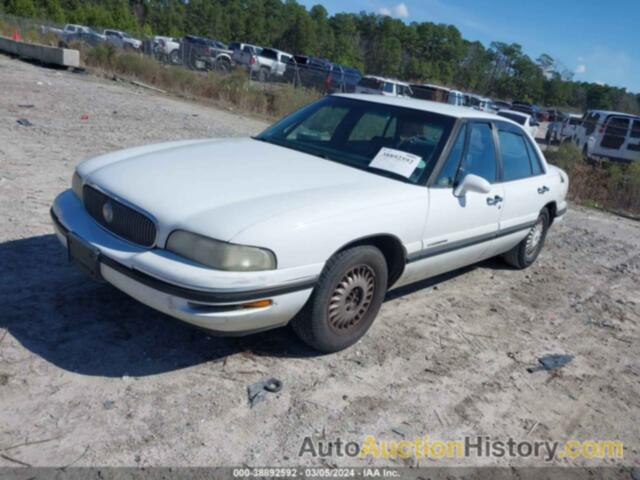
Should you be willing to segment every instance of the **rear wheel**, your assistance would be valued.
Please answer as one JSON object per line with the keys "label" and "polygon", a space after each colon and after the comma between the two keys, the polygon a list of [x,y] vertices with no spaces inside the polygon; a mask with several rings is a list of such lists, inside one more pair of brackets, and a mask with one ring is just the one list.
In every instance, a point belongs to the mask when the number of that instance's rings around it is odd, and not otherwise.
{"label": "rear wheel", "polygon": [[526,237],[517,245],[503,256],[506,262],[517,269],[524,269],[534,263],[543,247],[546,236],[550,223],[550,218],[549,211],[545,208],[540,213],[538,218]]}
{"label": "rear wheel", "polygon": [[176,65],[179,63],[180,63],[180,59],[179,52],[178,50],[172,50],[169,56],[170,63]]}
{"label": "rear wheel", "polygon": [[384,256],[377,248],[370,246],[359,246],[338,253],[327,262],[312,296],[305,307],[291,323],[293,330],[303,341],[316,350],[327,353],[338,351],[353,345],[366,333],[377,315],[385,295],[387,287],[388,270]]}

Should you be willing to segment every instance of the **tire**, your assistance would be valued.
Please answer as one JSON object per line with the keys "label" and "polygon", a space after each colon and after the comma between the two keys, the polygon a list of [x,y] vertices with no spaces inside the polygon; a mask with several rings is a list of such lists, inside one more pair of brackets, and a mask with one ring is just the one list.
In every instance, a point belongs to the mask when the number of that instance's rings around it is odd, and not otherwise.
{"label": "tire", "polygon": [[550,216],[549,211],[545,208],[540,213],[535,225],[531,229],[525,238],[511,250],[503,255],[504,260],[510,265],[518,269],[525,269],[534,263],[543,247],[548,229],[550,224]]}
{"label": "tire", "polygon": [[380,250],[372,246],[358,246],[339,252],[327,262],[311,297],[301,312],[292,320],[291,325],[294,331],[301,340],[314,349],[324,353],[340,351],[356,343],[368,330],[378,313],[383,301],[387,288],[388,270],[386,261]]}
{"label": "tire", "polygon": [[178,50],[174,50],[170,52],[169,59],[169,63],[175,65],[179,64],[180,62],[180,57],[179,52]]}
{"label": "tire", "polygon": [[215,68],[216,70],[221,73],[227,73],[231,70],[231,66],[230,62],[226,59],[219,59],[216,61]]}

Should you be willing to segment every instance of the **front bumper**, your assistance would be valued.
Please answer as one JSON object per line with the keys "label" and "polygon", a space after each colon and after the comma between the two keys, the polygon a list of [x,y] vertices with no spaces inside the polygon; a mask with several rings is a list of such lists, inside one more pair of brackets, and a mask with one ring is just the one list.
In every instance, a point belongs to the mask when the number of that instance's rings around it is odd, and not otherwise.
{"label": "front bumper", "polygon": [[[263,272],[222,272],[203,267],[162,249],[146,249],[121,239],[101,227],[86,211],[77,197],[68,189],[57,197],[51,210],[52,219],[55,232],[62,244],[67,248],[69,235],[73,235],[99,252],[99,274],[103,279],[142,303],[171,316],[214,332],[230,334],[244,334],[279,327],[289,322],[302,308],[310,296],[321,266],[312,266]],[[264,307],[246,308],[245,304],[257,300],[271,300],[271,305]]]}

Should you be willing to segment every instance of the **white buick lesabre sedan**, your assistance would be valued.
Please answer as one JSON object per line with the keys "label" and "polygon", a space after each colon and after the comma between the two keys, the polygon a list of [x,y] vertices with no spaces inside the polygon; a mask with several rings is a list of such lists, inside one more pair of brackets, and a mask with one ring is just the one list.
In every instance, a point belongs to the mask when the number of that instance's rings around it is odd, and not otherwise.
{"label": "white buick lesabre sedan", "polygon": [[534,140],[519,125],[504,118],[475,110],[418,100],[366,95],[329,95],[287,117],[254,138],[184,141],[134,148],[101,156],[82,162],[73,175],[72,188],[58,195],[51,211],[55,230],[72,260],[97,279],[103,279],[143,303],[179,319],[219,333],[243,334],[291,324],[299,336],[312,347],[324,352],[338,351],[356,342],[370,328],[388,290],[501,254],[516,269],[532,265],[542,248],[548,228],[566,212],[567,174],[548,164]]}

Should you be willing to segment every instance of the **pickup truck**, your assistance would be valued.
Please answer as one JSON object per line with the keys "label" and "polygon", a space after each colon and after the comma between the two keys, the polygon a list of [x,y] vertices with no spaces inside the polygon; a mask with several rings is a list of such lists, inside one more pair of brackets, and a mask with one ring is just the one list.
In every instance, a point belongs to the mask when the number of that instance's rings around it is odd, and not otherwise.
{"label": "pickup truck", "polygon": [[95,31],[89,27],[83,25],[73,24],[66,24],[62,29],[44,26],[42,28],[42,33],[54,33],[58,38],[60,47],[66,48],[72,41],[80,41],[94,46],[107,40],[106,36]]}
{"label": "pickup truck", "polygon": [[108,42],[111,43],[119,48],[139,50],[142,46],[142,41],[133,37],[127,33],[122,31],[110,29],[106,29],[102,32]]}
{"label": "pickup truck", "polygon": [[287,64],[291,61],[293,55],[273,48],[263,48],[252,53],[250,49],[245,48],[241,56],[241,64],[245,66],[249,71],[252,77],[257,77],[259,81],[263,82],[271,79],[284,77],[283,76],[287,68]]}
{"label": "pickup truck", "polygon": [[225,72],[229,71],[233,65],[232,57],[233,52],[229,50],[226,44],[217,40],[189,35],[187,35],[182,40],[180,47],[179,58],[183,58],[184,65],[191,69],[200,70],[217,70]]}
{"label": "pickup truck", "polygon": [[154,49],[154,53],[159,61],[166,63],[177,64],[181,64],[180,47],[180,41],[171,37],[161,36],[157,36],[153,38]]}

